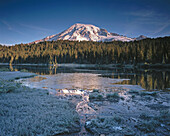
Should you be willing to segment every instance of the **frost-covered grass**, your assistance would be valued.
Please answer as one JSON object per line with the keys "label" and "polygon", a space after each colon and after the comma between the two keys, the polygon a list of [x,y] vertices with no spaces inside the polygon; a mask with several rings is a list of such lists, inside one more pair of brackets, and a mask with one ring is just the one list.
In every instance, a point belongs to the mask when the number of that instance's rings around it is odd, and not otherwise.
{"label": "frost-covered grass", "polygon": [[60,100],[58,97],[49,95],[47,90],[29,89],[31,88],[26,87],[14,82],[1,79],[0,82],[0,91],[4,90],[0,94],[0,136],[30,136],[41,135],[46,136],[60,134],[76,132],[80,130],[80,126],[79,117],[76,111],[75,110],[75,105],[72,104],[65,100]]}
{"label": "frost-covered grass", "polygon": [[141,131],[148,132],[154,132],[156,128],[160,125],[158,121],[156,120],[151,120],[147,121],[142,121],[138,126],[137,124],[137,128]]}
{"label": "frost-covered grass", "polygon": [[29,71],[25,69],[21,69],[23,70],[20,70],[20,72],[29,72]]}
{"label": "frost-covered grass", "polygon": [[124,99],[124,98],[119,95],[118,92],[113,92],[109,93],[111,92],[107,93],[106,94],[106,95],[98,90],[96,89],[94,89],[93,92],[92,91],[89,95],[89,100],[94,101],[101,101],[105,100],[112,101],[119,101],[119,99],[125,100]]}
{"label": "frost-covered grass", "polygon": [[78,115],[75,111],[74,106],[67,101],[61,100],[59,100],[55,97],[50,96],[46,93],[38,90],[30,91],[26,89],[26,91],[19,93],[14,93],[2,94],[0,97],[0,131],[3,136],[8,135],[18,135],[16,136],[24,135],[28,136],[35,135],[52,135],[62,133],[67,133],[72,132],[79,131],[80,127],[79,126],[79,120]]}
{"label": "frost-covered grass", "polygon": [[151,92],[145,91],[141,91],[140,95],[144,96],[148,95],[152,96],[156,96],[157,94],[157,92]]}
{"label": "frost-covered grass", "polygon": [[169,135],[170,127],[170,114],[168,110],[164,111],[160,111],[160,114],[158,115],[152,115],[145,113],[141,114],[134,124],[132,124],[126,120],[128,119],[123,117],[124,116],[120,116],[117,114],[112,115],[114,116],[97,116],[96,118],[86,121],[86,122],[85,126],[87,130],[95,135],[99,135],[104,134],[109,136],[110,135],[122,136],[126,135],[131,136],[144,136],[142,135],[151,136],[155,136]]}
{"label": "frost-covered grass", "polygon": [[141,92],[138,90],[130,90],[129,93],[132,94],[139,94]]}
{"label": "frost-covered grass", "polygon": [[3,71],[11,71],[7,68],[0,68],[1,73]]}
{"label": "frost-covered grass", "polygon": [[16,71],[10,72],[12,71],[7,72],[7,71],[4,72],[0,71],[0,79],[5,80],[13,80],[21,78],[32,77],[37,75],[33,73],[24,72]]}
{"label": "frost-covered grass", "polygon": [[168,110],[162,110],[164,111],[160,111],[160,114],[156,116],[150,115],[149,115],[146,113],[141,114],[140,117],[142,120],[136,125],[136,129],[137,128],[141,131],[145,132],[146,133],[152,133],[158,130],[161,130],[162,128],[162,132],[163,130],[165,135],[165,131],[167,134],[167,129],[169,132],[170,128],[170,114]]}
{"label": "frost-covered grass", "polygon": [[94,101],[100,101],[104,100],[104,94],[102,93],[97,89],[93,89],[93,90],[89,95],[89,100]]}
{"label": "frost-covered grass", "polygon": [[0,94],[3,93],[7,93],[14,92],[20,87],[22,86],[18,83],[16,83],[6,80],[4,80],[0,79]]}
{"label": "frost-covered grass", "polygon": [[123,123],[123,119],[120,117],[116,115],[117,116],[107,117],[98,117],[94,119],[92,119],[86,122],[86,129],[93,133],[98,134],[110,134],[114,132],[118,132],[122,130],[123,129],[121,123]]}
{"label": "frost-covered grass", "polygon": [[99,93],[99,90],[97,89],[93,89],[93,92],[95,92]]}
{"label": "frost-covered grass", "polygon": [[99,93],[95,92],[90,94],[89,95],[89,100],[102,101],[103,99],[103,95]]}
{"label": "frost-covered grass", "polygon": [[115,93],[110,93],[106,94],[106,98],[110,101],[115,101],[116,100],[117,101],[121,98],[117,92],[113,92]]}
{"label": "frost-covered grass", "polygon": [[132,90],[129,91],[130,94],[134,94],[144,96],[156,96],[157,94],[157,92],[153,91],[152,92],[146,91]]}
{"label": "frost-covered grass", "polygon": [[[109,91],[96,91],[96,90],[90,93],[90,95],[92,100],[91,103],[93,103],[92,107],[96,108],[99,112],[100,113],[96,116],[98,117],[93,117],[94,119],[89,118],[86,122],[86,129],[88,130],[95,135],[103,135],[101,134],[107,135],[124,136],[122,135],[139,136],[144,136],[142,135],[151,136],[164,136],[169,135],[170,129],[170,121],[169,96],[169,92],[162,92],[156,91],[152,92],[148,91],[137,91],[139,90],[124,91],[118,90],[117,92]],[[95,101],[96,97],[100,94],[103,96],[102,101],[99,102]],[[117,115],[121,116],[121,121],[116,121],[115,118],[113,119],[112,115]],[[122,99],[123,97],[126,101],[119,101],[118,103],[114,103],[118,100]]]}

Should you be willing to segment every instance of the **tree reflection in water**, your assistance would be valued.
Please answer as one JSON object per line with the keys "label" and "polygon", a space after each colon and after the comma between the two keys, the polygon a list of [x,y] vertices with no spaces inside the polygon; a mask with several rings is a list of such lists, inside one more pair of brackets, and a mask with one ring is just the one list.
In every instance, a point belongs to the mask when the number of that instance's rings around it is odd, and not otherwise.
{"label": "tree reflection in water", "polygon": [[99,76],[115,79],[131,79],[129,80],[124,80],[123,82],[115,83],[118,84],[139,85],[143,88],[147,90],[163,90],[167,88],[170,88],[170,71],[166,69],[159,69],[155,70],[151,69],[132,69],[118,68],[102,67],[104,66],[97,67],[93,65],[90,66],[90,65],[83,64],[83,68],[80,64],[80,66],[74,66],[74,64],[71,64],[70,68],[68,63],[68,65],[66,66],[48,66],[50,67],[44,66],[22,65],[18,66],[14,66],[10,65],[11,66],[5,66],[8,67],[12,71],[16,71],[24,69],[28,70],[28,72],[32,72],[37,74],[40,75],[52,75],[60,73],[89,73],[102,74]]}

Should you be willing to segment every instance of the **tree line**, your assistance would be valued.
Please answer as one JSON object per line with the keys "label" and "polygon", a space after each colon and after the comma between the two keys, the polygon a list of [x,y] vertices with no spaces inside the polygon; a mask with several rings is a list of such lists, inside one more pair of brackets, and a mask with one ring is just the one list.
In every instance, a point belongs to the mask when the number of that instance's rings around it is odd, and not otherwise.
{"label": "tree line", "polygon": [[170,64],[170,37],[165,37],[161,38],[151,39],[149,38],[138,41],[124,42],[119,41],[107,42],[80,41],[82,42],[76,41],[61,40],[55,41],[48,41],[42,42],[35,44],[18,44],[14,46],[4,46],[0,45],[0,62],[3,63],[17,64],[22,63],[33,63],[37,64],[41,63],[46,64],[69,63],[76,63],[99,64],[118,64],[116,63],[125,64],[133,64],[135,65],[139,63],[156,64],[154,63]]}

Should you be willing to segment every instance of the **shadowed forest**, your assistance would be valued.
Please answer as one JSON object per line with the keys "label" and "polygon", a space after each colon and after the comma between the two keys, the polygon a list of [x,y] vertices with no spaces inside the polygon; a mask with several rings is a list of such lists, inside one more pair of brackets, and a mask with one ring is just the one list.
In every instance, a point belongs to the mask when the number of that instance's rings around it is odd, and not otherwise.
{"label": "shadowed forest", "polygon": [[110,42],[104,42],[82,41],[83,42],[62,40],[56,41],[42,42],[35,44],[20,44],[13,46],[8,46],[10,47],[0,45],[0,62],[3,63],[17,64],[20,63],[37,63],[35,64],[42,63],[46,64],[69,63],[75,63],[98,64],[118,64],[116,63],[125,64],[131,64],[135,65],[139,63],[150,64],[160,63],[161,64],[170,64],[170,37],[165,37],[163,38],[149,39],[139,40],[141,41],[127,42],[116,41]]}

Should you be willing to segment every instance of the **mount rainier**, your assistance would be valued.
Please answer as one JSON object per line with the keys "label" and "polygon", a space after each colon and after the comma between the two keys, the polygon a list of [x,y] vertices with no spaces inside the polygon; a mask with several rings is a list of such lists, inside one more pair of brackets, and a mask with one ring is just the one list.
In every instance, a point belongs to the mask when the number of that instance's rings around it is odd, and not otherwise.
{"label": "mount rainier", "polygon": [[100,28],[90,24],[84,24],[76,23],[66,30],[58,34],[52,35],[42,39],[38,40],[37,40],[31,43],[36,43],[46,41],[66,40],[75,41],[97,41],[97,42],[101,41],[105,42],[116,41],[120,41],[127,42],[137,40],[141,40],[146,38],[148,38],[142,35],[136,38],[129,38],[125,36],[120,35],[115,33],[111,33],[109,32],[105,29]]}

